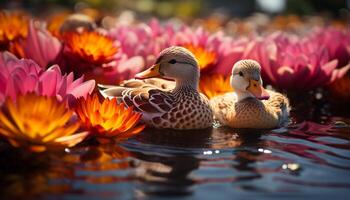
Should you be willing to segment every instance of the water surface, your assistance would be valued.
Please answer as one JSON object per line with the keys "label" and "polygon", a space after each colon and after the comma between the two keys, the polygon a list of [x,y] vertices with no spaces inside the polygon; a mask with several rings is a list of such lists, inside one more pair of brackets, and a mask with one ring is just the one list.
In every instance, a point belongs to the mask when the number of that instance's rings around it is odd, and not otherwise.
{"label": "water surface", "polygon": [[138,136],[122,143],[118,144],[91,145],[68,149],[63,154],[33,156],[10,150],[2,143],[0,147],[1,157],[0,161],[1,177],[0,183],[2,199],[11,198],[44,199],[162,199],[169,196],[184,199],[277,199],[284,197],[291,199],[307,199],[311,198],[326,199],[334,198],[341,199],[347,199],[350,194],[350,136],[349,117],[322,116],[312,121],[294,117],[294,121],[289,127],[272,130],[238,130],[222,127],[218,127],[200,131],[182,132],[148,129]]}

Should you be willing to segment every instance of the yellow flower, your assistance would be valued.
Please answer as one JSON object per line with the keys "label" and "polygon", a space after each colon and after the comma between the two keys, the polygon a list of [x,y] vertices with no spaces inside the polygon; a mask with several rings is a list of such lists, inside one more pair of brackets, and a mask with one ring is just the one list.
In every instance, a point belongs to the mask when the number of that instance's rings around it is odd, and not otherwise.
{"label": "yellow flower", "polygon": [[4,136],[13,146],[27,148],[32,151],[37,152],[41,152],[53,148],[58,148],[71,147],[82,141],[87,136],[87,132],[76,134],[73,133],[81,126],[78,122],[72,123],[68,123],[73,113],[72,111],[67,110],[64,104],[58,102],[55,97],[50,97],[38,96],[34,94],[28,94],[17,97],[17,102],[7,99],[3,106],[2,110],[0,112],[0,135]]}
{"label": "yellow flower", "polygon": [[215,74],[213,75],[208,75],[201,77],[200,83],[199,86],[201,92],[206,95],[209,99],[215,96],[221,95],[228,92],[232,92],[233,90],[230,84],[230,77],[224,77],[223,75]]}
{"label": "yellow flower", "polygon": [[96,32],[91,32],[85,31],[81,33],[73,32],[64,33],[64,38],[65,44],[69,49],[68,53],[74,58],[78,58],[82,60],[91,64],[97,65],[101,65],[112,61],[114,55],[117,53],[118,49],[114,45],[112,40],[106,36]]}
{"label": "yellow flower", "polygon": [[206,69],[214,65],[217,60],[217,54],[213,51],[209,51],[206,49],[200,46],[196,46],[191,44],[185,44],[183,46],[193,53],[197,59],[201,70]]}
{"label": "yellow flower", "polygon": [[141,117],[141,113],[134,112],[132,107],[126,108],[123,103],[118,104],[115,99],[105,99],[102,104],[100,103],[97,95],[92,96],[88,96],[87,99],[80,98],[77,104],[76,112],[82,123],[83,128],[84,127],[97,137],[102,137],[109,138],[114,137],[121,140],[126,139],[132,136],[137,134],[143,130],[145,126],[144,125],[136,126],[139,121]]}
{"label": "yellow flower", "polygon": [[20,38],[26,38],[28,33],[28,19],[23,13],[17,12],[10,12],[0,11],[0,43],[7,45],[8,43]]}

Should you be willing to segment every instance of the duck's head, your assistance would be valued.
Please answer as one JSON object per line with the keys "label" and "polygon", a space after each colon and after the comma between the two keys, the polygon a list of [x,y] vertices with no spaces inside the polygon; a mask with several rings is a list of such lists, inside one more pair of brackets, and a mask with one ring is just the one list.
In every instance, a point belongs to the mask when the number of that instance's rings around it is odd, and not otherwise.
{"label": "duck's head", "polygon": [[154,65],[148,69],[135,75],[135,79],[144,79],[157,77],[160,78],[175,80],[177,84],[181,83],[186,84],[197,84],[199,77],[199,71],[198,62],[195,57],[190,51],[185,48],[177,46],[173,46],[163,50],[159,55]]}
{"label": "duck's head", "polygon": [[230,82],[232,87],[237,94],[239,100],[243,99],[247,97],[254,97],[260,100],[265,100],[269,99],[269,95],[267,91],[264,89],[262,85],[261,70],[259,63],[253,60],[243,60],[236,62],[233,67]]}

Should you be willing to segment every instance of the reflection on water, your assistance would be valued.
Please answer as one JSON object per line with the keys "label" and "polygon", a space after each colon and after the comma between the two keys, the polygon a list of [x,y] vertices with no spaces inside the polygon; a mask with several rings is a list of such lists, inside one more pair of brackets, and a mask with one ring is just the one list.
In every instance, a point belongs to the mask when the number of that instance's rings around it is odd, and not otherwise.
{"label": "reflection on water", "polygon": [[324,198],[328,195],[340,196],[344,198],[350,194],[350,130],[347,119],[333,117],[328,119],[327,126],[307,121],[284,128],[269,131],[257,130],[236,130],[223,127],[219,127],[201,131],[183,132],[147,129],[140,135],[121,144],[87,145],[71,149],[66,149],[65,153],[49,155],[45,154],[39,156],[27,155],[8,149],[2,142],[0,146],[0,157],[1,193],[3,197],[15,197],[59,199],[79,198],[84,199],[114,199],[151,198],[169,196],[193,199],[232,198],[236,196],[242,198],[265,194],[262,198],[297,197],[301,198],[310,195],[316,195],[320,198]]}

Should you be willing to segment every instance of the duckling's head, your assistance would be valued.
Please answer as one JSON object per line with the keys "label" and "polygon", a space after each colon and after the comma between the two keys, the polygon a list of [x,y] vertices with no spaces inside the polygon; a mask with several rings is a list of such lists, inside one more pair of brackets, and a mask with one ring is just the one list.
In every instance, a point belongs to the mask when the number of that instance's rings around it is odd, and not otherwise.
{"label": "duckling's head", "polygon": [[195,57],[190,51],[185,48],[177,46],[173,46],[163,50],[159,55],[154,65],[148,69],[135,75],[135,79],[143,79],[156,77],[161,78],[174,80],[178,83],[191,84],[197,84],[199,77],[199,68],[198,62]]}
{"label": "duckling's head", "polygon": [[230,81],[232,87],[237,94],[239,100],[243,99],[247,97],[254,97],[261,100],[266,100],[270,97],[269,96],[268,92],[264,89],[262,85],[261,70],[259,63],[253,60],[240,60],[234,64]]}

